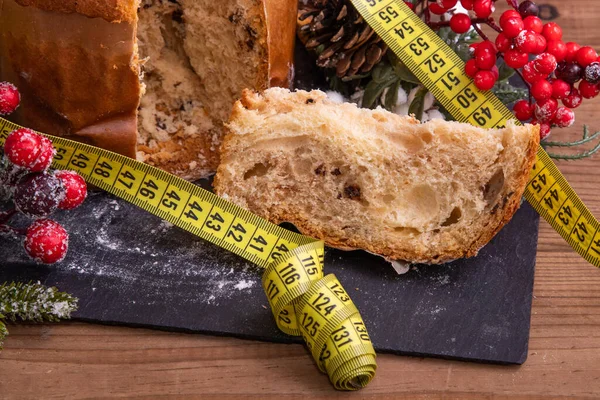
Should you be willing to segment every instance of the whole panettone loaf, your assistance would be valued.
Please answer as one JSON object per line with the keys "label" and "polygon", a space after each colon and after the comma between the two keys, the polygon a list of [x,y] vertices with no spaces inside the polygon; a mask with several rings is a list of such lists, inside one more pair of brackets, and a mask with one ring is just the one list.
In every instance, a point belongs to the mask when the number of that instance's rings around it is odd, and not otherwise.
{"label": "whole panettone loaf", "polygon": [[234,107],[223,146],[222,160],[215,177],[215,191],[227,199],[276,223],[291,222],[305,234],[318,238],[335,247],[365,249],[390,259],[435,264],[475,255],[512,217],[519,206],[538,147],[540,130],[534,125],[516,126],[510,122],[505,129],[486,130],[462,123],[433,120],[423,124],[411,117],[402,117],[384,110],[361,109],[350,103],[337,104],[327,99],[323,91],[295,92],[275,88],[259,93],[247,90]]}
{"label": "whole panettone loaf", "polygon": [[200,178],[215,170],[218,163],[223,121],[228,117],[233,103],[240,95],[243,88],[265,89],[270,86],[288,86],[292,69],[296,0],[290,0],[123,0],[0,0],[0,79],[14,82],[23,94],[22,106],[15,115],[15,122],[48,133],[86,142],[139,159],[188,179]]}

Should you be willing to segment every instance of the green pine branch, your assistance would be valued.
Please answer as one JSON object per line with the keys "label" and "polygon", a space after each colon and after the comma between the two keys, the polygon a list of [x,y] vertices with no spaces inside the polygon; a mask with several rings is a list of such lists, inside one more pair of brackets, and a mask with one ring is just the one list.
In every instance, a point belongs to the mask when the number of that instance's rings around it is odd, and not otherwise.
{"label": "green pine branch", "polygon": [[58,291],[57,287],[47,287],[39,283],[17,283],[13,282],[0,285],[0,348],[1,350],[3,341],[8,334],[4,321],[9,320],[13,322],[17,320],[36,322],[56,322],[62,319],[69,319],[71,315],[77,308],[78,299],[66,293]]}
{"label": "green pine branch", "polygon": [[[583,133],[583,139],[569,142],[549,141],[540,142],[542,146],[547,152],[549,148],[569,148],[587,144],[599,138],[600,138],[600,131],[593,133],[595,134],[590,135],[588,126],[584,124]],[[561,154],[549,152],[547,153],[551,158],[559,160],[577,160],[589,157],[600,151],[600,140],[595,146],[588,150],[574,154]]]}

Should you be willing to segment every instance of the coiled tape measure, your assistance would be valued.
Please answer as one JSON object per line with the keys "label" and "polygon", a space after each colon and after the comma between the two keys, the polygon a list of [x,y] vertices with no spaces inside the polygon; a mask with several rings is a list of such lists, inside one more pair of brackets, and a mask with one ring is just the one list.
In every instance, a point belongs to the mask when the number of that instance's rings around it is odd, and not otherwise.
{"label": "coiled tape measure", "polygon": [[[53,164],[54,168],[75,170],[89,182],[175,225],[238,255],[264,268],[262,283],[278,327],[285,333],[303,337],[320,370],[327,373],[336,389],[353,390],[366,386],[374,376],[376,369],[376,355],[361,316],[347,293],[334,275],[323,276],[324,243],[279,227],[199,187],[156,168],[99,148],[49,135],[57,151]],[[464,73],[464,64],[448,46],[400,0],[351,0],[354,5],[369,24],[443,106],[459,121],[487,128],[501,127],[514,116],[491,92],[481,92]],[[525,195],[534,208],[589,262],[600,268],[600,225],[581,201],[544,150],[540,147]],[[0,145],[4,144],[7,134],[20,126],[0,118]]]}
{"label": "coiled tape measure", "polygon": [[[324,243],[282,228],[201,188],[171,174],[121,155],[88,145],[58,137],[47,135],[52,141],[56,151],[52,167],[59,169],[75,170],[89,183],[97,186],[177,226],[265,268],[262,278],[262,283],[278,327],[287,334],[303,337],[320,370],[327,373],[336,390],[355,390],[366,386],[374,376],[376,368],[376,355],[364,323],[355,305],[334,275],[323,276]],[[8,134],[21,127],[0,117],[0,146],[3,145]]]}
{"label": "coiled tape measure", "polygon": [[[505,126],[508,120],[513,120],[515,124],[520,124],[504,104],[490,91],[484,92],[478,89],[464,71],[464,63],[452,49],[436,34],[401,0],[350,0],[371,27],[419,80],[457,121],[466,122],[485,128],[500,128]],[[542,147],[540,145],[524,196],[535,209],[583,258],[596,267],[600,267],[600,224],[583,203]]]}

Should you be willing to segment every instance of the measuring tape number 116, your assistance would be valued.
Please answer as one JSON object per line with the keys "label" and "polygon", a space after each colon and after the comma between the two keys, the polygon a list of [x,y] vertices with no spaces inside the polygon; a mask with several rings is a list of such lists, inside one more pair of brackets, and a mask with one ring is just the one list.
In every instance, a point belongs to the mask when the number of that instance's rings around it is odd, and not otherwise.
{"label": "measuring tape number 116", "polygon": [[[503,128],[510,119],[516,124],[520,124],[509,110],[491,91],[480,91],[464,71],[464,63],[452,49],[401,0],[351,0],[364,19],[398,57],[456,120],[485,128]],[[596,267],[600,267],[600,224],[594,217],[574,191],[548,155],[540,145],[525,193],[525,197],[536,210],[583,258]]]}

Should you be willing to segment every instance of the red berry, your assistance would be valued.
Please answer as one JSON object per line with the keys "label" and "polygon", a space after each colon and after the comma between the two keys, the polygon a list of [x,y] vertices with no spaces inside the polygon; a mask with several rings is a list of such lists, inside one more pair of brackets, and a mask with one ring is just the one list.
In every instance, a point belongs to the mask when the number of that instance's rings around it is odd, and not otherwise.
{"label": "red berry", "polygon": [[496,49],[494,45],[494,43],[489,40],[485,40],[477,44],[475,51],[475,55],[477,55],[477,52],[489,51],[495,54],[496,53]]}
{"label": "red berry", "polygon": [[539,72],[545,75],[548,75],[554,72],[557,67],[557,62],[555,58],[552,54],[546,53],[541,53],[534,61],[534,68]]}
{"label": "red berry", "polygon": [[12,113],[18,108],[21,99],[20,94],[17,88],[13,84],[6,82],[0,82],[0,115],[7,115]]}
{"label": "red berry", "polygon": [[532,84],[531,88],[531,92],[532,96],[537,100],[535,101],[541,102],[548,99],[552,96],[552,85],[546,80],[542,79]]}
{"label": "red berry", "polygon": [[524,29],[524,25],[523,21],[520,17],[514,17],[505,19],[503,24],[501,18],[501,27],[505,35],[509,38],[515,38]]}
{"label": "red berry", "polygon": [[562,31],[561,27],[557,24],[553,22],[549,22],[543,26],[543,28],[542,32],[541,32],[548,42],[549,41],[557,41],[562,39]]}
{"label": "red berry", "polygon": [[532,31],[526,30],[522,30],[517,36],[514,41],[517,49],[524,53],[532,53],[536,51],[537,47],[537,35]]}
{"label": "red berry", "polygon": [[573,88],[570,94],[566,97],[562,99],[562,103],[566,106],[572,109],[580,106],[582,102],[582,97],[579,92],[577,88]]}
{"label": "red berry", "polygon": [[515,10],[508,10],[504,12],[503,12],[499,20],[500,25],[504,24],[507,19],[514,18],[521,18],[521,17],[520,13]]}
{"label": "red berry", "polygon": [[27,230],[24,246],[27,253],[36,261],[47,264],[51,264],[62,261],[66,256],[68,248],[68,241],[69,237],[67,232],[61,225],[54,221],[46,219],[34,221]]}
{"label": "red berry", "polygon": [[80,175],[73,171],[61,170],[55,172],[55,176],[61,181],[64,188],[65,195],[61,202],[59,203],[58,208],[65,210],[73,209],[81,205],[87,196],[87,187],[85,181]]}
{"label": "red berry", "polygon": [[576,56],[576,60],[579,65],[585,68],[585,67],[593,62],[598,58],[598,54],[593,48],[589,46],[585,46],[580,48],[577,52]]}
{"label": "red berry", "polygon": [[521,121],[525,121],[530,120],[533,114],[533,110],[531,105],[528,101],[524,100],[519,100],[514,104],[513,109],[515,115],[517,119]]}
{"label": "red berry", "polygon": [[487,19],[491,15],[495,8],[493,4],[492,0],[478,0],[473,4],[473,9],[477,17],[478,18]]}
{"label": "red berry", "polygon": [[547,42],[546,39],[540,34],[536,34],[536,49],[532,52],[535,54],[540,54],[546,51]]}
{"label": "red berry", "polygon": [[39,172],[45,170],[50,166],[54,153],[54,149],[50,140],[28,128],[20,128],[10,133],[5,142],[4,151],[9,161],[15,165],[28,169],[32,172]]}
{"label": "red berry", "polygon": [[474,82],[476,87],[481,90],[484,91],[490,90],[494,85],[496,81],[494,74],[490,71],[480,71],[475,75]]}
{"label": "red berry", "polygon": [[526,82],[532,83],[532,84],[544,79],[548,76],[538,72],[534,67],[532,62],[528,62],[523,68],[522,72],[523,76]]}
{"label": "red berry", "polygon": [[488,47],[484,45],[485,42],[476,47],[475,54],[474,60],[475,58],[476,65],[479,69],[486,70],[490,70],[496,63],[496,56],[494,51],[490,51]]}
{"label": "red berry", "polygon": [[497,37],[495,41],[495,44],[499,52],[504,52],[508,50],[509,50],[512,44],[511,40],[505,36],[502,32]]}
{"label": "red berry", "polygon": [[405,4],[412,10],[414,10],[414,4],[411,2],[405,1]]}
{"label": "red berry", "polygon": [[582,80],[579,84],[578,89],[580,93],[583,98],[590,99],[594,98],[600,94],[600,89],[598,85],[590,83],[584,80]]}
{"label": "red berry", "polygon": [[554,41],[549,41],[547,42],[546,51],[551,54],[555,56],[555,57],[558,63],[564,60],[566,56],[567,52],[567,48],[565,44],[565,43],[560,40],[556,40]]}
{"label": "red berry", "polygon": [[566,107],[559,107],[553,120],[554,124],[561,128],[569,127],[573,124],[575,120],[575,116],[574,112],[570,109]]}
{"label": "red berry", "polygon": [[536,16],[529,16],[523,19],[524,26],[524,29],[533,31],[534,32],[541,34],[544,26],[540,18]]}
{"label": "red berry", "polygon": [[567,42],[566,45],[567,53],[566,51],[565,61],[570,62],[576,61],[576,57],[578,52],[581,47],[580,45],[574,42]]}
{"label": "red berry", "polygon": [[[455,7],[458,2],[458,0],[442,0],[442,7],[448,9]],[[439,2],[439,0],[438,0],[438,4]]]}
{"label": "red berry", "polygon": [[534,112],[537,120],[541,122],[551,122],[554,117],[556,113],[558,108],[558,104],[557,100],[553,98],[549,98],[549,99],[536,103]]}
{"label": "red berry", "polygon": [[467,10],[472,10],[474,6],[474,1],[476,0],[460,0],[462,6]]}
{"label": "red berry", "polygon": [[490,71],[494,76],[496,81],[499,77],[499,70],[497,66],[495,64]]}
{"label": "red berry", "polygon": [[13,201],[17,210],[26,215],[33,218],[41,218],[46,217],[55,211],[58,207],[59,203],[63,200],[65,193],[60,179],[51,174],[45,172],[36,175],[19,183],[16,187],[14,191]]}
{"label": "red berry", "polygon": [[480,70],[477,67],[474,59],[471,59],[466,62],[465,67],[465,71],[466,75],[472,78],[474,78],[476,73]]}
{"label": "red berry", "polygon": [[547,138],[550,135],[551,131],[551,127],[549,123],[541,123],[539,124],[540,128],[540,139],[543,140]]}
{"label": "red berry", "polygon": [[512,68],[517,69],[521,68],[527,64],[528,60],[528,56],[527,54],[515,49],[513,49],[505,52],[504,58],[507,65]]}
{"label": "red berry", "polygon": [[441,6],[436,3],[430,3],[429,6],[429,11],[434,14],[439,15],[441,15],[447,12],[449,10]]}
{"label": "red berry", "polygon": [[451,18],[450,22],[450,26],[451,30],[455,32],[460,34],[465,33],[471,28],[471,22],[470,18],[467,14],[457,13],[459,14],[454,14]]}
{"label": "red berry", "polygon": [[570,94],[571,90],[571,86],[566,82],[562,80],[558,79],[556,79],[552,84],[552,96],[557,99],[562,99],[566,97]]}

